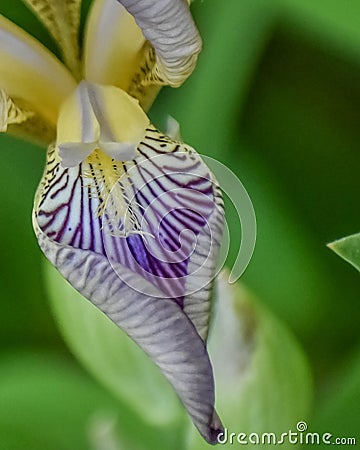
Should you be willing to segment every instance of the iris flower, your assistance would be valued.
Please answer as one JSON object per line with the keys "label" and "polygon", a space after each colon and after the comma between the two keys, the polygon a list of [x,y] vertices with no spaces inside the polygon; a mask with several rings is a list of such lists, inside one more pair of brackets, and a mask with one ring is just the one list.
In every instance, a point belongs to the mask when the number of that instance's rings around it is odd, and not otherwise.
{"label": "iris flower", "polygon": [[35,196],[32,225],[43,253],[73,287],[94,304],[133,339],[160,368],[175,390],[202,436],[210,443],[215,443],[222,426],[214,408],[214,379],[206,345],[209,324],[211,292],[223,223],[222,199],[216,180],[194,149],[158,131],[150,122],[145,112],[149,108],[162,85],[179,86],[191,74],[201,48],[201,40],[185,0],[94,0],[87,20],[82,51],[78,43],[81,0],[24,0],[47,28],[58,44],[62,62],[31,36],[4,17],[0,15],[0,131],[39,141],[48,147],[44,173]]}

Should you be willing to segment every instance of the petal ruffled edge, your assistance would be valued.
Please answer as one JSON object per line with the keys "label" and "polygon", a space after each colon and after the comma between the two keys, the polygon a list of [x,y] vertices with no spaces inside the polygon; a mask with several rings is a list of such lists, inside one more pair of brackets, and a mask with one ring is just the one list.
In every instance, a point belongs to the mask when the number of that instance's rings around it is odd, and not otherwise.
{"label": "petal ruffled edge", "polygon": [[151,0],[118,0],[129,12],[134,18],[146,38],[152,45],[155,50],[156,56],[156,62],[153,68],[142,82],[150,84],[154,83],[168,85],[175,87],[180,86],[191,74],[195,67],[198,56],[202,48],[202,42],[199,34],[191,15],[187,0],[159,0],[155,2]]}

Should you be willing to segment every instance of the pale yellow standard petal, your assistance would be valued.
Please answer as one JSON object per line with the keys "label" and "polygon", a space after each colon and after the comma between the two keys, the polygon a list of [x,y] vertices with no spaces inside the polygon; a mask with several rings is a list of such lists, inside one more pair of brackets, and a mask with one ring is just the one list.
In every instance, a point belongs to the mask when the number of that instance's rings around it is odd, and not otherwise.
{"label": "pale yellow standard petal", "polygon": [[113,85],[121,88],[127,92],[132,79],[139,68],[142,57],[145,40],[141,31],[135,22],[134,18],[130,15],[122,5],[114,0],[95,0],[92,6],[86,28],[85,36],[84,59],[84,76],[87,81],[94,83]]}
{"label": "pale yellow standard petal", "polygon": [[66,167],[73,167],[88,157],[94,150],[99,149],[115,160],[126,161],[136,158],[136,147],[143,137],[150,121],[135,99],[119,88],[112,86],[104,86],[88,83],[83,81],[64,103],[61,109],[58,122],[56,143],[59,149],[62,160],[62,165]]}
{"label": "pale yellow standard petal", "polygon": [[23,100],[52,125],[56,125],[57,118],[60,106],[64,100],[76,86],[76,82],[67,69],[44,47],[34,38],[5,18],[0,15],[0,86],[10,98],[15,98]]}
{"label": "pale yellow standard petal", "polygon": [[81,4],[81,0],[22,0],[37,16],[49,31],[58,45],[62,53],[65,63],[76,77],[80,78],[81,71],[80,62],[80,53],[78,39],[80,20]]}

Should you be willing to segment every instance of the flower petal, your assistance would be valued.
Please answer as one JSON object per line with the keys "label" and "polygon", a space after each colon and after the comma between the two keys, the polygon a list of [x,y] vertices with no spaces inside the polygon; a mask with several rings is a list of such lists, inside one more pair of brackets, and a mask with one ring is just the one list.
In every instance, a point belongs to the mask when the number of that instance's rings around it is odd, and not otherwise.
{"label": "flower petal", "polygon": [[85,35],[84,58],[84,77],[88,82],[116,86],[128,91],[132,79],[138,69],[142,55],[145,39],[134,19],[121,4],[113,0],[95,0],[92,5],[88,18]]}
{"label": "flower petal", "polygon": [[[129,334],[151,357],[174,387],[200,432],[208,442],[215,443],[222,426],[214,410],[214,384],[211,366],[204,342],[208,325],[210,291],[204,287],[211,284],[214,273],[214,262],[219,244],[223,212],[220,195],[210,173],[197,154],[191,149],[163,136],[151,127],[138,148],[140,155],[135,161],[119,164],[97,151],[78,167],[67,169],[62,167],[55,147],[49,150],[47,167],[35,201],[33,223],[41,247],[47,257],[78,291],[100,308],[106,315]],[[179,234],[186,228],[192,231],[180,243]]]}
{"label": "flower petal", "polygon": [[11,98],[20,99],[25,102],[51,124],[56,125],[57,115],[62,102],[76,86],[76,82],[67,70],[50,52],[31,36],[15,25],[0,15],[0,86]]}
{"label": "flower petal", "polygon": [[80,53],[78,39],[80,20],[81,0],[23,0],[27,5],[37,16],[45,26],[53,37],[60,49],[66,64],[76,78],[80,78]]}
{"label": "flower petal", "polygon": [[3,89],[0,89],[0,132],[6,132],[9,125],[20,124],[26,121],[34,115],[34,112],[24,110],[18,107],[13,100],[6,93]]}
{"label": "flower petal", "polygon": [[[222,232],[223,220],[222,199],[215,180],[194,150],[162,135],[150,128],[137,150],[140,155],[133,163],[125,163],[126,173],[121,177],[108,196],[104,214],[110,219],[104,226],[104,244],[107,255],[111,262],[124,264],[160,289],[158,296],[171,298],[179,303],[196,328],[200,336],[205,340],[208,331],[210,308],[209,300],[212,281],[215,275],[215,264]],[[125,211],[121,217],[113,216],[112,211],[117,209],[118,200],[122,195],[126,200]],[[146,289],[132,284],[132,288],[145,293]],[[110,240],[106,235],[113,235]]]}
{"label": "flower petal", "polygon": [[176,87],[180,86],[191,74],[196,64],[197,58],[202,46],[201,38],[191,16],[188,4],[186,0],[160,0],[156,1],[148,0],[118,0],[129,12],[135,19],[147,40],[151,43],[155,50],[156,54],[156,63],[152,71],[147,75],[147,79],[142,80],[144,84],[149,83],[154,83],[166,84]]}
{"label": "flower petal", "polygon": [[9,133],[38,143],[47,145],[55,139],[55,129],[41,117],[29,108],[20,100],[11,98],[3,89],[0,89],[0,132],[9,132]]}
{"label": "flower petal", "polygon": [[59,116],[57,128],[57,138],[56,143],[60,150],[63,165],[69,167],[79,164],[83,160],[94,150],[98,148],[119,161],[135,159],[135,148],[142,138],[149,123],[149,119],[140,107],[138,101],[128,95],[125,91],[113,86],[103,86],[82,81],[77,88],[62,105]]}

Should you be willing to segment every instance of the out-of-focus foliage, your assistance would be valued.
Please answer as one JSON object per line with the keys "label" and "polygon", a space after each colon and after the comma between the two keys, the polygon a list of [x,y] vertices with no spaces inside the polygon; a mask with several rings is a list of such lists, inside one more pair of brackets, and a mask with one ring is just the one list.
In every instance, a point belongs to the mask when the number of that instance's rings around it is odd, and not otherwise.
{"label": "out-of-focus foliage", "polygon": [[[283,430],[292,429],[299,419],[308,416],[312,397],[311,374],[305,357],[291,333],[242,288],[229,285],[223,275],[217,284],[217,311],[214,318],[209,347],[213,362],[218,394],[218,408],[227,427],[231,430],[240,429],[248,433],[255,429],[258,433],[270,430],[281,435]],[[184,413],[165,379],[139,348],[97,309],[74,290],[56,271],[50,264],[46,264],[46,283],[52,305],[63,335],[70,348],[88,370],[92,373],[118,398],[139,415],[143,421],[150,425],[157,425],[160,435],[178,436],[171,448],[187,448],[197,450],[209,446],[191,427],[192,438],[187,444]]]}
{"label": "out-of-focus foliage", "polygon": [[[179,90],[163,89],[150,114],[154,122],[162,128],[169,113],[181,123],[182,137],[200,152],[218,159],[230,167],[244,183],[253,201],[258,220],[258,239],[254,257],[242,280],[258,298],[258,309],[263,318],[263,361],[274,364],[271,377],[263,368],[263,377],[254,378],[243,386],[242,399],[231,407],[266,401],[266,389],[275,389],[275,375],[288,378],[294,366],[293,381],[304,395],[298,411],[305,414],[305,393],[309,394],[307,367],[295,342],[285,330],[289,328],[301,344],[309,360],[314,377],[315,398],[310,419],[311,430],[331,432],[335,436],[353,436],[360,440],[357,419],[360,415],[359,356],[359,273],[326,248],[326,243],[359,229],[358,201],[360,158],[359,148],[360,78],[360,3],[356,0],[197,0],[191,5],[205,45],[194,75]],[[7,136],[0,136],[0,150],[2,163],[0,229],[1,234],[0,395],[0,443],[7,449],[100,449],[106,442],[111,449],[184,449],[183,418],[179,420],[178,429],[148,422],[149,406],[144,417],[139,412],[139,404],[130,405],[136,383],[143,383],[143,374],[134,373],[130,385],[128,367],[119,368],[119,387],[124,375],[124,385],[116,391],[113,372],[110,382],[98,375],[108,392],[95,383],[88,374],[82,371],[61,340],[51,313],[42,273],[42,258],[31,229],[31,211],[34,192],[42,172],[45,156],[44,149],[17,141]],[[19,0],[1,0],[0,11],[34,35],[55,52],[56,48],[49,35]],[[244,427],[257,423],[259,432],[266,414],[273,414],[273,423],[285,424],[278,402],[267,410],[261,408],[250,417],[244,409],[238,412]],[[227,218],[233,236],[228,266],[234,261],[240,239],[239,224],[234,210],[227,203]],[[78,345],[84,349],[86,332],[79,329],[73,332]],[[165,396],[153,404],[154,418],[161,411]],[[231,414],[221,404],[221,384],[219,375],[218,398],[224,418]],[[280,363],[281,352],[289,354],[290,364]],[[84,362],[79,349],[72,345],[73,352]],[[90,1],[83,4],[84,17]]]}
{"label": "out-of-focus foliage", "polygon": [[333,242],[333,243],[327,245],[340,256],[351,264],[360,271],[360,233],[359,233],[341,239]]}
{"label": "out-of-focus foliage", "polygon": [[[217,284],[217,297],[213,327],[209,342],[209,349],[214,365],[218,397],[218,409],[227,429],[227,434],[243,432],[248,436],[255,431],[259,434],[271,431],[279,436],[286,430],[296,429],[297,422],[308,417],[312,398],[312,377],[305,355],[288,329],[282,324],[240,284],[236,285],[228,285],[222,274]],[[197,450],[209,448],[194,431],[190,440],[189,450]],[[230,443],[228,438],[223,448],[230,449],[239,443]],[[289,450],[292,446],[286,442],[281,447]]]}
{"label": "out-of-focus foliage", "polygon": [[72,364],[46,352],[39,353],[35,348],[31,351],[4,354],[1,361],[0,390],[1,405],[0,412],[0,425],[1,447],[7,450],[33,450],[45,449],[68,450],[72,449],[97,450],[109,449],[126,450],[133,448],[140,450],[155,450],[168,448],[181,449],[181,444],[174,433],[154,426],[150,427],[130,408],[113,398],[85,374]]}
{"label": "out-of-focus foliage", "polygon": [[358,422],[359,414],[360,382],[360,349],[359,345],[352,358],[343,365],[341,371],[336,375],[331,377],[331,381],[327,386],[323,395],[324,401],[319,404],[311,427],[319,432],[330,432],[335,437],[356,437],[358,444],[359,440]]}

